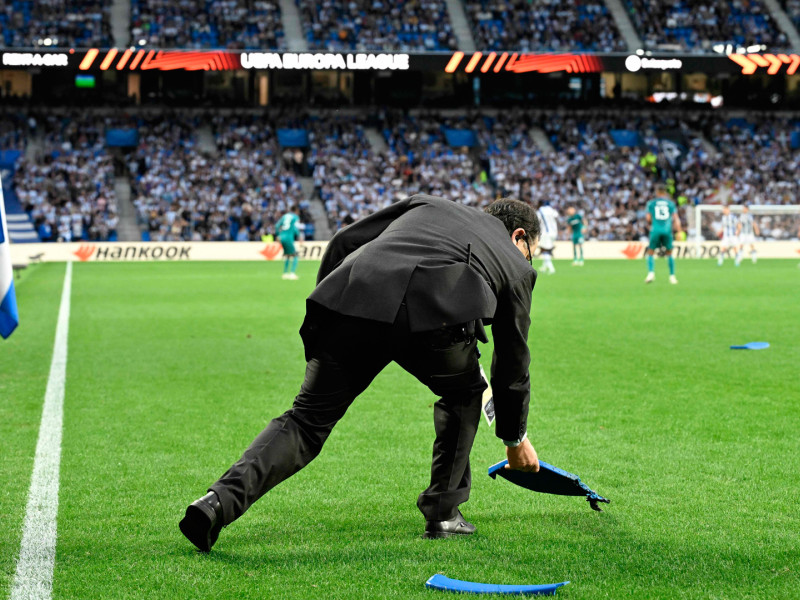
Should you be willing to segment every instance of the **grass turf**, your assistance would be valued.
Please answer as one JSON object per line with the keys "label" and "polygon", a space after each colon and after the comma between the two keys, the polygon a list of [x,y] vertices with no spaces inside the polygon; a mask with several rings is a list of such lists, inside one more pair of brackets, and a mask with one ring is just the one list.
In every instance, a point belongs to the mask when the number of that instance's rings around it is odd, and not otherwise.
{"label": "grass turf", "polygon": [[[800,511],[797,506],[800,411],[797,370],[800,359],[800,272],[793,261],[763,261],[718,269],[713,262],[678,262],[679,286],[668,285],[663,261],[657,261],[658,281],[645,287],[642,261],[590,261],[582,269],[557,261],[558,274],[540,277],[535,294],[531,335],[533,396],[528,432],[542,459],[573,472],[613,503],[600,515],[578,498],[542,496],[485,476],[485,468],[503,458],[503,446],[483,423],[472,454],[474,477],[472,497],[462,510],[479,528],[471,539],[421,540],[422,520],[413,503],[427,483],[432,437],[432,394],[400,369],[391,365],[356,402],[335,430],[318,460],[276,488],[222,534],[211,555],[197,554],[176,528],[186,506],[224,471],[271,418],[288,408],[301,382],[304,364],[298,331],[317,264],[301,262],[299,282],[280,280],[278,263],[78,264],[74,265],[54,598],[434,598],[440,594],[422,588],[432,574],[493,583],[545,583],[572,580],[558,595],[565,598],[795,598],[800,587]],[[18,285],[21,329],[0,346],[0,430],[3,434],[1,564],[6,594],[12,580],[50,357],[64,266],[50,263],[33,269]],[[773,347],[755,352],[728,350],[729,344],[767,340]]]}

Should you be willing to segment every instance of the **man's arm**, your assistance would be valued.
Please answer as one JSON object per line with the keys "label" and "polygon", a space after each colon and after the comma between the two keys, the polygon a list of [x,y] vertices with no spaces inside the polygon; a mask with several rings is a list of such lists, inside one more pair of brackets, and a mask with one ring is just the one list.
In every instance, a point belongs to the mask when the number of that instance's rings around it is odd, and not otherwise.
{"label": "man's arm", "polygon": [[530,396],[530,355],[527,340],[530,323],[531,294],[535,283],[536,275],[533,270],[529,277],[524,277],[510,285],[498,299],[498,308],[492,326],[495,350],[492,363],[492,387],[494,394],[496,421],[496,435],[505,441],[509,469],[537,472],[539,468],[538,456],[527,436],[527,418]]}
{"label": "man's arm", "polygon": [[494,352],[491,370],[491,383],[494,395],[496,418],[496,436],[506,441],[522,440],[527,430],[527,417],[530,395],[530,353],[527,341],[530,322],[531,292],[535,281],[535,272],[531,271],[530,275],[509,284],[506,289],[500,290],[497,309],[492,324],[494,343]]}
{"label": "man's arm", "polygon": [[379,235],[397,218],[411,208],[421,204],[415,195],[393,204],[370,215],[338,231],[329,243],[322,259],[316,282],[318,284],[350,254]]}
{"label": "man's arm", "polygon": [[[677,210],[673,215],[673,222],[676,233],[679,234],[682,232],[682,227],[678,213],[677,214]],[[648,216],[649,218],[649,213]]]}

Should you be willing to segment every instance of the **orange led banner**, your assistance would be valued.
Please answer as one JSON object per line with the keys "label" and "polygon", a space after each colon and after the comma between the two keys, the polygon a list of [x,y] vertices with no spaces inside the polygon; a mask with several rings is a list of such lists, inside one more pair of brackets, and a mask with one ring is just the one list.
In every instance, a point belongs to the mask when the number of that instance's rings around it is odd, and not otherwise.
{"label": "orange led banner", "polygon": [[[742,67],[742,74],[749,75],[756,73],[760,69],[766,69],[766,73],[770,75],[775,75],[782,71],[789,76],[795,74],[800,64],[800,55],[794,53],[790,54],[781,53],[777,54],[765,53],[767,54],[733,54],[729,55],[730,60]],[[782,69],[786,66],[785,70]]]}
{"label": "orange led banner", "polygon": [[[596,55],[580,54],[527,54],[513,53],[509,60],[508,53],[502,53],[493,70],[494,73],[504,72],[515,73],[551,73],[560,71],[570,73],[594,73],[603,71],[603,63]],[[485,58],[483,53],[475,52],[465,60],[463,72],[472,73],[478,69],[482,73],[487,73],[492,67],[494,62],[498,55],[494,52],[489,53]],[[448,62],[444,72],[451,73],[456,72],[465,58],[465,54],[461,52],[455,52]]]}
{"label": "orange led banner", "polygon": [[77,72],[115,71],[119,73],[149,71],[220,71],[243,70],[268,71],[288,70],[325,71],[423,71],[484,77],[559,73],[577,75],[589,75],[602,72],[643,74],[660,72],[755,75],[794,75],[800,67],[800,52],[736,54],[673,54],[647,52],[598,54],[590,53],[528,53],[498,50],[494,51],[410,53],[238,51],[224,50],[165,50],[154,48],[129,47],[129,48],[52,49],[40,50],[0,48],[0,69],[61,69]]}

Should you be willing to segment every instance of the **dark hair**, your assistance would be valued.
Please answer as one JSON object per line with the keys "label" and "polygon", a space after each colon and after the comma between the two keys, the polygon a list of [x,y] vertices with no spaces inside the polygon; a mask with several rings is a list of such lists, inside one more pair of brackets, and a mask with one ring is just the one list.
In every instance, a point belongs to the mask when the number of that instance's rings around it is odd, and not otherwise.
{"label": "dark hair", "polygon": [[517,229],[521,228],[525,230],[529,243],[536,242],[540,237],[540,227],[538,218],[535,209],[530,205],[521,201],[508,198],[503,198],[493,202],[485,208],[485,212],[499,219],[503,223],[510,234]]}

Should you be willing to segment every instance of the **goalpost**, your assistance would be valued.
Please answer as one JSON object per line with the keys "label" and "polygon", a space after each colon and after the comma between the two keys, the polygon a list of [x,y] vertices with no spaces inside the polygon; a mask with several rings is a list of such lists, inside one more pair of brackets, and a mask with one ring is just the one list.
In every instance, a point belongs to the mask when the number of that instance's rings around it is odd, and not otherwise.
{"label": "goalpost", "polygon": [[[797,239],[800,232],[800,205],[750,205],[749,209],[761,233],[758,237],[766,241],[786,241]],[[724,205],[699,204],[694,207],[694,230],[695,256],[700,259],[702,243],[708,239],[717,240],[717,225],[720,221]],[[742,205],[734,205],[729,205],[731,213],[738,214],[742,213]]]}

